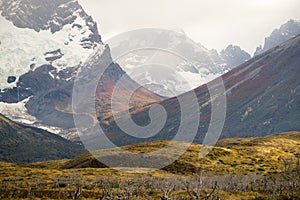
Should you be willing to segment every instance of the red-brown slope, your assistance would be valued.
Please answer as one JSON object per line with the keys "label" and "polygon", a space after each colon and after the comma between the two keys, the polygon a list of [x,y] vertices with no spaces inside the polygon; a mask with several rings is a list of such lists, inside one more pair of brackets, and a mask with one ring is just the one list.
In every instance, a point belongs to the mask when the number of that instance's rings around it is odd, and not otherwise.
{"label": "red-brown slope", "polygon": [[[75,100],[75,114],[81,114],[90,115],[95,109],[100,123],[104,123],[106,118],[112,114],[112,96],[114,92],[116,99],[116,105],[117,111],[121,111],[125,110],[129,107],[139,107],[162,100],[162,97],[153,93],[141,86],[130,78],[121,68],[118,64],[113,62],[110,53],[108,46],[106,52],[99,57],[96,55],[92,56],[90,60],[86,64],[82,70],[78,75],[77,80],[78,83],[74,85],[74,91],[78,91],[78,93],[73,93],[73,100],[78,97],[81,98],[79,101]],[[130,96],[129,106],[125,97]]]}
{"label": "red-brown slope", "polygon": [[[137,83],[133,81],[128,77],[128,79],[125,84],[122,84],[118,91],[116,95],[118,99],[117,100],[117,111],[120,111],[125,110],[129,107],[135,107],[137,108],[142,107],[148,104],[157,102],[163,99],[159,96],[151,92],[143,87],[138,85]],[[111,102],[112,104],[112,95],[116,86],[116,82],[113,81],[105,83],[97,88],[96,97],[95,101],[96,101],[98,106],[96,108],[97,114],[98,112],[99,117],[104,118],[105,118],[109,117],[112,113]],[[130,99],[130,103],[131,104],[127,105],[128,104],[125,100],[120,102],[119,97],[121,98],[129,95],[134,91]],[[138,87],[138,89],[134,90],[135,87]]]}

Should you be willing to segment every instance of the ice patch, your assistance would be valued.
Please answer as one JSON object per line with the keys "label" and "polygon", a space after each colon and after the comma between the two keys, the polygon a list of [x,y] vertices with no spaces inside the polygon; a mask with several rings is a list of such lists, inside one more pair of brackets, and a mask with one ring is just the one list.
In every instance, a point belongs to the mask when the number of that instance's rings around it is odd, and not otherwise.
{"label": "ice patch", "polygon": [[30,97],[18,103],[8,103],[0,102],[0,113],[4,115],[10,119],[16,122],[27,124],[34,124],[37,120],[35,117],[29,114],[28,114],[27,110],[25,106],[28,101],[30,98]]}

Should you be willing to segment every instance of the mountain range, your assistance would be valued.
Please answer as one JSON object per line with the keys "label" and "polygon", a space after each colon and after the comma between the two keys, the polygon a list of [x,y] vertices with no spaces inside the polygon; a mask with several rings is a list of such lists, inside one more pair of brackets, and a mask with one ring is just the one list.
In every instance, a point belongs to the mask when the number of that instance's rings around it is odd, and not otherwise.
{"label": "mountain range", "polygon": [[[251,55],[236,45],[229,45],[218,53],[215,49],[209,50],[199,43],[193,41],[182,31],[177,31],[158,29],[149,29],[143,29],[131,31],[121,34],[107,41],[111,48],[113,58],[117,59],[123,70],[134,80],[146,88],[155,93],[168,97],[176,96],[195,88],[212,80],[231,70],[235,67],[251,59]],[[265,38],[264,47],[258,46],[253,56],[258,55],[292,38],[300,33],[300,22],[295,20],[290,20],[278,28],[274,30],[271,35]],[[170,52],[175,52],[187,60],[173,61],[177,59],[173,54],[172,58],[164,52],[158,50],[163,49]]]}
{"label": "mountain range", "polygon": [[[221,77],[224,83],[227,100],[227,112],[225,124],[221,137],[249,137],[267,135],[285,131],[299,130],[299,78],[299,39],[299,22],[292,20],[273,32],[266,40],[263,48],[258,48],[253,58],[238,46],[230,45],[220,52],[209,50],[200,44],[192,41],[182,32],[152,29],[145,29],[121,34],[122,43],[117,40],[108,41],[108,45],[103,43],[96,23],[83,9],[77,1],[67,0],[39,1],[35,0],[0,1],[0,25],[6,28],[0,29],[0,62],[3,67],[0,68],[0,113],[19,123],[18,131],[26,124],[30,129],[41,128],[58,134],[68,139],[78,138],[73,117],[82,114],[74,112],[72,105],[73,86],[79,72],[85,72],[83,86],[95,78],[97,69],[105,69],[104,73],[97,83],[96,94],[86,94],[85,99],[87,103],[91,99],[95,102],[98,119],[112,141],[120,145],[163,139],[171,140],[179,127],[180,113],[178,98],[172,96],[186,97],[191,93],[195,93],[201,110],[200,126],[195,142],[201,143],[210,123],[211,113],[211,101],[207,83],[214,86],[217,77]],[[123,82],[120,95],[126,96],[135,90],[129,106],[134,121],[143,126],[149,123],[148,111],[154,102],[165,106],[168,115],[167,122],[158,135],[147,139],[136,139],[126,135],[119,129],[111,115],[111,98],[115,87],[122,78]],[[144,48],[150,46],[150,50],[129,53],[122,57],[115,59],[121,53],[134,49]],[[169,52],[176,52],[190,62],[186,62],[181,59],[169,61],[176,55]],[[126,102],[121,101],[118,105],[119,110],[128,108]],[[167,52],[151,51],[151,48],[167,49]],[[188,101],[184,106],[193,111],[192,105]],[[87,113],[83,100],[81,109]],[[191,123],[195,118],[187,118]],[[138,68],[144,65],[148,68]]]}
{"label": "mountain range", "polygon": [[[300,109],[300,81],[298,77],[300,73],[300,35],[299,35],[266,52],[255,57],[225,74],[221,76],[225,89],[225,94],[219,92],[212,97],[209,88],[217,88],[220,82],[216,79],[191,91],[180,96],[180,99],[187,99],[184,108],[191,111],[196,108],[190,97],[190,93],[195,93],[197,97],[200,108],[200,124],[197,135],[194,142],[201,143],[208,129],[210,124],[215,125],[221,122],[217,116],[216,121],[211,121],[212,113],[212,102],[216,101],[217,106],[214,109],[218,111],[226,106],[226,115],[224,127],[221,136],[222,138],[239,137],[251,137],[267,135],[278,133],[283,131],[300,130],[299,116]],[[144,139],[139,139],[126,135],[116,124],[112,118],[110,130],[107,134],[115,144],[120,145],[157,140],[171,140],[176,134],[179,129],[181,121],[181,111],[179,102],[177,97],[173,97],[159,102],[165,109],[168,117],[164,126],[158,134],[152,137]],[[147,105],[146,107],[133,110],[131,114],[136,123],[141,126],[145,126],[151,122],[148,113],[151,105]],[[218,101],[224,94],[227,98],[227,105],[219,105]],[[191,113],[190,118],[184,120],[191,122],[195,119]]]}

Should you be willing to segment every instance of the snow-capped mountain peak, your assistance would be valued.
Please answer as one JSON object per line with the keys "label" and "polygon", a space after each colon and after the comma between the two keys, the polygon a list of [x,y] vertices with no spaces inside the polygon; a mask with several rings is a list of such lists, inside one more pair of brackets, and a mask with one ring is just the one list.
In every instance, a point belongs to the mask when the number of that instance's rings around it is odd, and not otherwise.
{"label": "snow-capped mountain peak", "polygon": [[[89,55],[96,47],[104,45],[98,32],[97,25],[89,15],[87,15],[77,1],[69,0],[56,0],[50,1],[42,0],[19,0],[15,1],[9,0],[1,3],[0,13],[1,11],[0,23],[1,27],[0,34],[0,61],[1,65],[0,72],[1,76],[0,81],[0,89],[10,87],[14,87],[17,81],[19,76],[29,71],[32,66],[39,66],[45,64],[51,64],[56,67],[58,71],[72,67],[77,66],[85,61]],[[15,81],[8,81],[8,77],[15,77]],[[60,53],[57,56],[53,52]]]}

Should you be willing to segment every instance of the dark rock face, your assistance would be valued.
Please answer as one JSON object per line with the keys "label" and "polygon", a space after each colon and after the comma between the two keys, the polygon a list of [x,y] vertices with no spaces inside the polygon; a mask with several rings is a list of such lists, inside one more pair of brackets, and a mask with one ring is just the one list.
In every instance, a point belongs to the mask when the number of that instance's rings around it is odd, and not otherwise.
{"label": "dark rock face", "polygon": [[238,46],[233,45],[229,45],[226,49],[222,50],[220,53],[221,58],[224,60],[227,65],[227,70],[230,70],[239,65],[242,64],[251,58],[250,54],[243,50]]}
{"label": "dark rock face", "polygon": [[16,81],[16,77],[14,76],[9,76],[7,80],[8,83],[12,83]]}
{"label": "dark rock face", "polygon": [[16,103],[21,101],[29,97],[34,94],[38,94],[38,93],[53,87],[55,84],[55,82],[48,72],[55,71],[55,67],[48,65],[44,65],[37,69],[37,70],[29,72],[25,74],[20,77],[16,87],[15,87],[11,89],[4,89],[2,93],[0,95],[0,101],[11,103]]}
{"label": "dark rock face", "polygon": [[31,71],[25,74],[20,77],[16,87],[9,89],[4,89],[0,95],[0,101],[10,103],[16,103],[28,98],[31,97],[26,106],[29,113],[35,116],[42,121],[45,121],[47,125],[52,125],[56,124],[58,126],[73,127],[73,120],[72,115],[59,112],[56,108],[57,104],[66,102],[70,102],[70,98],[72,89],[72,84],[64,79],[57,79],[54,77],[59,77],[59,75],[54,67],[50,65],[44,65],[34,70],[36,71]]}
{"label": "dark rock face", "polygon": [[257,47],[256,51],[254,54],[254,56],[258,55],[290,39],[294,37],[299,34],[300,34],[300,22],[295,20],[289,20],[288,22],[282,25],[279,29],[275,29],[271,34],[270,36],[265,38],[265,42],[263,47],[261,46]]}
{"label": "dark rock face", "polygon": [[[0,10],[5,18],[10,21],[16,26],[20,28],[29,28],[34,30],[38,32],[42,30],[49,30],[53,33],[57,32],[63,29],[64,26],[71,23],[73,27],[83,25],[76,24],[75,21],[79,16],[85,21],[84,25],[88,27],[91,32],[88,36],[83,37],[80,42],[84,48],[91,48],[95,46],[95,43],[101,43],[101,37],[98,32],[97,25],[90,16],[88,16],[77,1],[67,0],[16,0],[10,0],[2,2]],[[73,38],[69,38],[71,42]]]}

